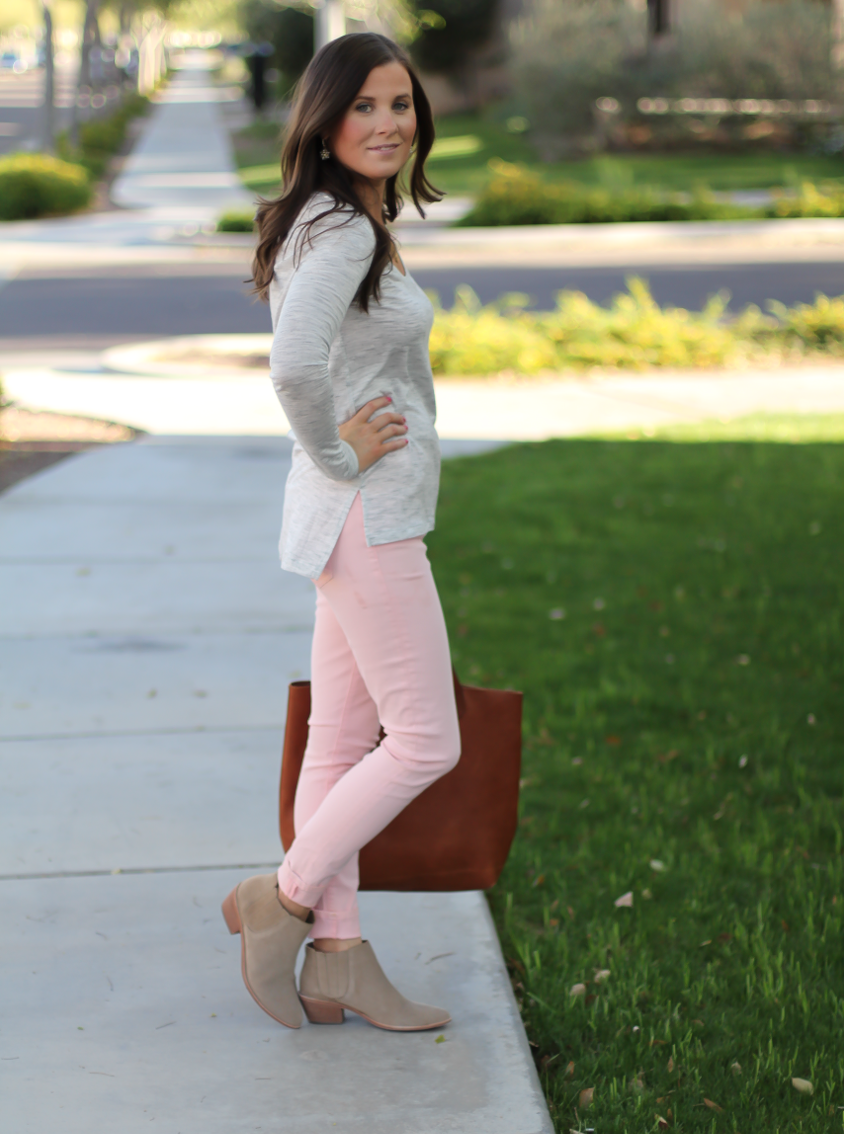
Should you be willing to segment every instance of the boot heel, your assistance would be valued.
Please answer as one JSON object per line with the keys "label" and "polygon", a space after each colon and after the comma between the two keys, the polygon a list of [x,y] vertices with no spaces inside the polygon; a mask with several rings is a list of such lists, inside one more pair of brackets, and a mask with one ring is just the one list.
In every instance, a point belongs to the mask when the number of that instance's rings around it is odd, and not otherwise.
{"label": "boot heel", "polygon": [[300,995],[300,999],[304,1008],[307,1017],[310,1022],[316,1024],[340,1024],[344,1022],[344,1009],[335,1003],[311,999]]}
{"label": "boot heel", "polygon": [[241,933],[241,924],[236,902],[236,888],[231,891],[222,904],[222,913],[230,933],[234,935]]}

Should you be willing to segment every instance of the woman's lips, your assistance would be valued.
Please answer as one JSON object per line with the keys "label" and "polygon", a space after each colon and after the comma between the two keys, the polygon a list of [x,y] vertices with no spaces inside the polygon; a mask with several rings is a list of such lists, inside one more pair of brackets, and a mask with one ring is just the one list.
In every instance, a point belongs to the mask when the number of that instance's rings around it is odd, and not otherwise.
{"label": "woman's lips", "polygon": [[394,144],[386,144],[381,146],[369,147],[370,152],[383,153],[390,153],[399,148],[399,143]]}

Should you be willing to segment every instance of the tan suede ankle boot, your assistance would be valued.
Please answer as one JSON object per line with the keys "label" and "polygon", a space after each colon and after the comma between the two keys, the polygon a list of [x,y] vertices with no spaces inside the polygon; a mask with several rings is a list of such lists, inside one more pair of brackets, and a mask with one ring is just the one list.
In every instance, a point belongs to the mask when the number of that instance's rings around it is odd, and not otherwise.
{"label": "tan suede ankle boot", "polygon": [[334,953],[318,952],[311,943],[306,949],[305,960],[300,980],[300,998],[310,1023],[343,1023],[345,1009],[353,1011],[375,1026],[389,1030],[402,1031],[426,1030],[441,1027],[451,1021],[447,1010],[409,1001],[397,991],[384,974],[369,942],[365,941],[349,949]]}
{"label": "tan suede ankle boot", "polygon": [[299,950],[308,932],[308,923],[289,913],[279,902],[277,875],[252,876],[240,883],[224,900],[222,911],[231,934],[240,933],[242,938],[242,975],[248,991],[259,1006],[274,1019],[288,1027],[300,1028],[303,1018],[301,1006],[295,987],[295,965]]}

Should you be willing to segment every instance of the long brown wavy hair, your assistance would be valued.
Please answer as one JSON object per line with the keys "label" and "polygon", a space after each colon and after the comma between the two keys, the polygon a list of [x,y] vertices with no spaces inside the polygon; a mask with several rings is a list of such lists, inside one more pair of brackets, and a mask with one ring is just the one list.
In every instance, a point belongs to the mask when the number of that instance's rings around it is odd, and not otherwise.
{"label": "long brown wavy hair", "polygon": [[378,221],[365,209],[351,172],[333,156],[325,161],[320,158],[324,138],[329,138],[341,121],[373,68],[397,61],[408,71],[417,120],[414,155],[410,164],[409,190],[417,210],[424,217],[422,202],[435,202],[444,196],[427,179],[423,165],[433,146],[435,131],[430,104],[406,51],[385,36],[369,32],[348,34],[327,44],[314,56],[298,84],[281,155],[282,193],[276,200],[260,199],[256,217],[259,237],[252,268],[255,291],[266,301],[277,254],[304,206],[316,192],[323,191],[332,196],[334,204],[305,226],[305,237],[313,224],[336,211],[352,209],[352,216],[364,216],[370,221],[376,238],[372,262],[355,298],[361,310],[367,311],[370,300],[379,301],[381,275],[393,256],[393,240],[386,223],[395,220],[403,204],[398,174],[387,180],[382,218]]}

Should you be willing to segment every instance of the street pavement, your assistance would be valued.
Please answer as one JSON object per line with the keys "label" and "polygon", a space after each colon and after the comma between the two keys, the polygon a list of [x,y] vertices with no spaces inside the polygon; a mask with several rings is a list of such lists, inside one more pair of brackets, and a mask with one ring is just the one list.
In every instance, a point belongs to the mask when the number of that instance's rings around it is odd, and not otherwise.
{"label": "street pavement", "polygon": [[[241,257],[235,261],[194,265],[157,263],[94,268],[40,268],[22,272],[0,289],[0,349],[22,349],[25,341],[51,336],[86,334],[131,339],[139,336],[267,331],[270,325],[269,309],[250,294],[248,262]],[[645,277],[658,304],[700,310],[710,296],[724,290],[730,294],[729,310],[738,311],[753,303],[765,310],[769,299],[789,304],[812,303],[818,292],[832,296],[844,294],[844,263],[828,262],[713,265],[646,265],[634,263],[616,266],[534,267],[476,266],[414,269],[413,275],[422,288],[435,290],[446,308],[452,306],[457,285],[469,284],[485,304],[511,292],[528,294],[538,309],[553,309],[558,290],[580,290],[602,306],[625,289],[630,276]]]}
{"label": "street pavement", "polygon": [[[43,101],[44,68],[32,68],[19,73],[9,70],[0,71],[0,155],[20,151],[41,150],[43,143],[44,117]],[[71,120],[71,109],[75,99],[76,69],[60,58],[56,62],[54,81],[54,128],[57,132],[68,127]]]}

